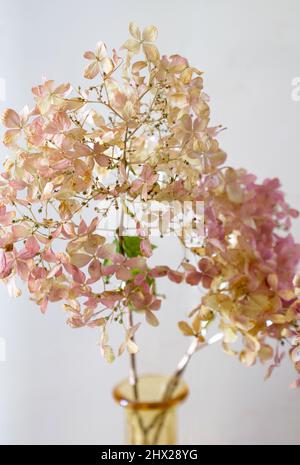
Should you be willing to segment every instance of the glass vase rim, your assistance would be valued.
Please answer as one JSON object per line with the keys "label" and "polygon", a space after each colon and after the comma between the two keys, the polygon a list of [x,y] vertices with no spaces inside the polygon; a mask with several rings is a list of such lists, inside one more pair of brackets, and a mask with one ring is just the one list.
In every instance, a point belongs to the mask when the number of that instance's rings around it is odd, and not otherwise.
{"label": "glass vase rim", "polygon": [[[182,378],[179,382],[179,390],[176,395],[171,397],[170,399],[158,401],[138,401],[131,399],[122,392],[122,387],[125,385],[130,385],[129,378],[125,378],[117,384],[113,389],[112,394],[114,399],[121,407],[134,410],[165,410],[175,406],[183,402],[189,394],[189,390],[188,386]],[[147,373],[140,376],[139,379],[154,378],[168,379],[169,377],[165,375],[154,373]]]}

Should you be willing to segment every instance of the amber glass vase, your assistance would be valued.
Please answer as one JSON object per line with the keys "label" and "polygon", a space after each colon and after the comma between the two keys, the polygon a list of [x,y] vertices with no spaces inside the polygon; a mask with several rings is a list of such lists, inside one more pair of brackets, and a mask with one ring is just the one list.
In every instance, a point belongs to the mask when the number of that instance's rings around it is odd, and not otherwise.
{"label": "amber glass vase", "polygon": [[169,378],[161,375],[146,375],[139,378],[137,389],[137,398],[134,390],[127,379],[118,384],[113,391],[113,397],[125,411],[125,443],[132,445],[153,445],[158,444],[171,445],[177,443],[177,425],[176,412],[179,405],[188,396],[188,387],[181,379],[170,398],[165,398],[165,393]]}

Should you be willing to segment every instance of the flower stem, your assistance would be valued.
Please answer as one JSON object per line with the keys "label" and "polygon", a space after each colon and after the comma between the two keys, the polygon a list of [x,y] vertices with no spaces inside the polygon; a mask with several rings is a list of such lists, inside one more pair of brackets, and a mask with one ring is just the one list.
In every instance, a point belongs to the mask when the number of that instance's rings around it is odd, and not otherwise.
{"label": "flower stem", "polygon": [[[138,379],[136,361],[136,354],[134,353],[130,353],[130,362],[129,381],[132,386],[134,395],[135,402],[139,400],[138,383]],[[129,323],[130,327],[133,327],[133,315],[131,310],[127,310],[129,311]],[[134,343],[134,336],[132,336],[131,339]]]}
{"label": "flower stem", "polygon": [[[193,354],[202,346],[206,346],[207,343],[203,344],[199,343],[198,339],[195,338],[190,345],[184,355],[179,362],[175,371],[168,382],[161,401],[165,401],[171,398],[186,368]],[[157,428],[154,437],[153,444],[157,444],[164,422],[167,411],[168,410],[164,410],[156,416],[148,427],[146,433],[157,425]]]}
{"label": "flower stem", "polygon": [[[172,397],[175,390],[193,355],[198,351],[212,344],[221,340],[223,336],[220,332],[212,337],[206,342],[204,343],[199,342],[197,338],[194,339],[188,348],[184,355],[180,360],[174,373],[171,377],[165,389],[163,396],[162,401],[165,401]],[[146,433],[157,425],[157,429],[154,438],[153,442],[155,445],[158,441],[164,422],[167,410],[162,410],[153,420],[146,430]]]}

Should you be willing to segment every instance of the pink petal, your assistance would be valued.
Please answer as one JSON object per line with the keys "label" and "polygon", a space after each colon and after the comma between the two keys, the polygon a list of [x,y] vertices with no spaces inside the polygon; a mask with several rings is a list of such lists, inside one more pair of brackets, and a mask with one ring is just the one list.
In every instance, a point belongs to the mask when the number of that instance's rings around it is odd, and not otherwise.
{"label": "pink petal", "polygon": [[178,284],[182,282],[183,278],[183,273],[177,272],[178,271],[169,270],[168,274],[168,278],[173,282],[177,283]]}
{"label": "pink petal", "polygon": [[6,267],[6,255],[4,251],[2,250],[4,249],[0,249],[0,273],[1,275],[4,271]]}
{"label": "pink petal", "polygon": [[99,279],[101,276],[101,265],[99,261],[100,260],[94,259],[90,262],[88,269],[88,271],[92,279],[95,281],[99,280]]}
{"label": "pink petal", "polygon": [[140,247],[143,256],[150,257],[152,254],[152,249],[151,244],[148,238],[141,240]]}
{"label": "pink petal", "polygon": [[186,278],[186,282],[191,285],[195,285],[199,284],[200,281],[202,276],[200,272],[195,271],[190,273],[189,273]]}

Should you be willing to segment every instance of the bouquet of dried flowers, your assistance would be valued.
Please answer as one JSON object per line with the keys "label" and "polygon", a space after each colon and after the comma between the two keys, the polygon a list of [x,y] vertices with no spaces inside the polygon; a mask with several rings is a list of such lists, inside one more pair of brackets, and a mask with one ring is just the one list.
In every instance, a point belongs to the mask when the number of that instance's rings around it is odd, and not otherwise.
{"label": "bouquet of dried flowers", "polygon": [[[114,48],[110,54],[102,41],[98,43],[95,51],[87,51],[83,56],[89,61],[83,75],[89,82],[87,88],[72,88],[69,83],[56,86],[51,79],[32,89],[35,103],[32,109],[25,107],[20,113],[8,108],[1,117],[5,127],[4,144],[10,151],[0,178],[0,276],[13,296],[20,296],[17,280],[25,281],[31,297],[45,314],[49,303],[62,301],[71,327],[95,327],[100,333],[102,355],[110,363],[127,349],[131,360],[131,377],[136,395],[138,378],[135,361],[137,347],[135,335],[142,320],[156,327],[162,301],[157,291],[157,281],[164,277],[178,285],[184,282],[200,288],[198,307],[190,310],[189,317],[177,323],[181,332],[192,339],[192,343],[169,383],[165,396],[171,395],[191,356],[207,343],[207,328],[215,321],[222,335],[224,350],[249,366],[258,361],[270,361],[267,378],[282,359],[281,344],[288,340],[290,357],[296,368],[300,372],[300,330],[298,326],[300,315],[299,282],[296,271],[300,256],[300,247],[289,232],[291,220],[299,214],[287,204],[277,179],[268,179],[260,184],[255,176],[242,169],[235,169],[225,164],[226,154],[219,146],[217,136],[222,127],[210,127],[209,98],[203,90],[202,72],[190,65],[187,59],[178,55],[162,56],[155,44],[157,29],[151,25],[142,31],[132,22],[129,27],[131,37],[122,45],[123,59]],[[173,230],[184,251],[182,260],[174,270],[167,264],[151,266],[148,259],[156,253],[145,211],[145,205],[149,206],[161,236]],[[116,323],[124,329],[124,338],[117,349],[110,346],[109,332]],[[183,216],[181,206],[189,205],[189,214]],[[168,206],[157,213],[153,205]]]}

